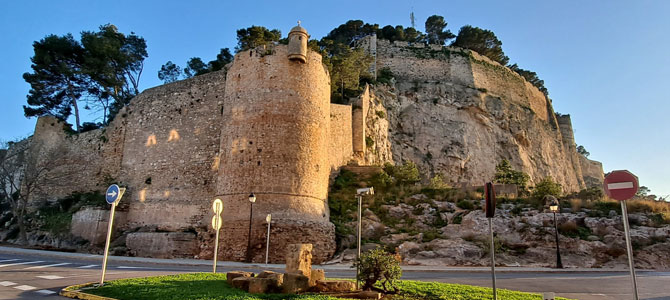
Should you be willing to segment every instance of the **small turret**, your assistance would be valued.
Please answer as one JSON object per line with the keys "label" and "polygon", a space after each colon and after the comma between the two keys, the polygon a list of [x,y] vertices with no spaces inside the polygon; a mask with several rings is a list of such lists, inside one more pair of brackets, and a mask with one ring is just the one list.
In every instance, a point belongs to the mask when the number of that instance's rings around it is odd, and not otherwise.
{"label": "small turret", "polygon": [[288,36],[289,41],[288,48],[288,60],[296,60],[305,63],[307,54],[307,44],[309,37],[307,30],[300,26],[300,21],[298,21],[298,25],[292,28]]}

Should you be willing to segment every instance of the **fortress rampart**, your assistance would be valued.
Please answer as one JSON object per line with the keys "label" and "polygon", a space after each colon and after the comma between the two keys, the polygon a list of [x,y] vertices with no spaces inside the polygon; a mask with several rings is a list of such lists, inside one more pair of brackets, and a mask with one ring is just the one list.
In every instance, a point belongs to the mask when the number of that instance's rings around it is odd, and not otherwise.
{"label": "fortress rampart", "polygon": [[[106,128],[73,135],[64,132],[62,123],[51,117],[40,117],[30,143],[32,153],[47,153],[53,148],[78,162],[62,168],[75,174],[67,181],[47,186],[44,195],[35,196],[35,203],[63,198],[75,192],[102,191],[113,182],[128,188],[118,209],[117,236],[124,236],[128,254],[140,256],[212,258],[214,234],[210,226],[212,201],[217,198],[224,200],[223,225],[219,258],[244,261],[249,240],[251,259],[262,262],[265,251],[266,214],[272,214],[270,262],[283,262],[285,246],[290,243],[313,243],[315,263],[330,258],[335,250],[334,224],[330,223],[327,199],[328,179],[345,164],[380,165],[386,162],[412,160],[431,175],[442,173],[450,183],[469,182],[478,185],[491,178],[496,162],[505,157],[536,180],[551,174],[570,191],[583,187],[582,168],[592,184],[602,179],[602,165],[576,156],[570,121],[555,115],[545,96],[516,73],[471,51],[448,47],[417,45],[364,38],[360,45],[376,55],[374,70],[389,68],[398,82],[393,86],[380,85],[367,87],[353,105],[330,104],[330,78],[319,54],[306,48],[306,30],[294,27],[293,44],[268,46],[239,52],[227,69],[148,89],[134,98]],[[73,219],[73,232],[97,244],[103,232],[86,229],[98,227],[107,215],[95,209],[87,209]],[[252,231],[249,237],[250,192],[257,196],[251,219]]]}

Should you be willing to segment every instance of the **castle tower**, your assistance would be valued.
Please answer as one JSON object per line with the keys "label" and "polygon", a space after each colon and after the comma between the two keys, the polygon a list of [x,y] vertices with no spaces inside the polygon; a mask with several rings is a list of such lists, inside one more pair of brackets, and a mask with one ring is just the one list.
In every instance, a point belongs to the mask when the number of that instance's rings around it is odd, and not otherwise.
{"label": "castle tower", "polygon": [[[251,235],[251,246],[253,261],[263,261],[265,253],[266,215],[272,213],[272,230],[270,244],[270,261],[283,263],[287,244],[296,243],[312,243],[314,247],[314,259],[321,262],[332,255],[335,249],[333,224],[329,222],[327,199],[328,178],[330,169],[328,157],[330,110],[330,79],[319,54],[303,52],[301,62],[290,59],[293,42],[288,46],[280,45],[258,52],[254,49],[238,53],[228,71],[223,103],[217,196],[224,201],[222,247],[219,253],[226,260],[243,260],[246,255],[250,214],[249,194],[254,193],[257,199],[253,205],[253,231]],[[306,39],[306,31],[300,27],[296,34],[292,30],[292,41],[298,38]]]}
{"label": "castle tower", "polygon": [[291,60],[295,60],[304,63],[306,62],[307,52],[307,45],[309,37],[308,33],[304,28],[300,26],[300,20],[297,26],[293,27],[289,33],[288,37],[289,41],[288,48],[288,58]]}

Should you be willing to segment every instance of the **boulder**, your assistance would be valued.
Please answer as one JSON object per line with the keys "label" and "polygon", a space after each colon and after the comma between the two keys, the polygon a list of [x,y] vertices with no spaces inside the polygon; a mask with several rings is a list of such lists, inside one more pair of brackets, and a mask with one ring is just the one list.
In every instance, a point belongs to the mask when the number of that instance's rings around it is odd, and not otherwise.
{"label": "boulder", "polygon": [[283,293],[290,294],[294,294],[306,291],[308,290],[310,281],[309,277],[306,276],[301,273],[284,273],[284,280],[282,285],[282,289]]}
{"label": "boulder", "polygon": [[325,280],[325,271],[322,269],[313,269],[311,272],[309,280],[309,286],[311,287],[315,286],[317,281],[321,281]]}
{"label": "boulder", "polygon": [[316,292],[348,292],[356,290],[356,285],[354,281],[340,280],[318,280],[312,290]]}
{"label": "boulder", "polygon": [[282,273],[272,272],[274,271],[269,271],[265,270],[258,274],[256,277],[261,278],[268,278],[273,275],[278,274],[282,275],[280,274]]}
{"label": "boulder", "polygon": [[233,285],[232,282],[235,278],[242,277],[254,277],[254,273],[250,272],[238,271],[233,271],[231,272],[226,273],[227,283],[232,286]]}
{"label": "boulder", "polygon": [[248,292],[254,294],[263,294],[271,292],[278,290],[277,282],[269,278],[260,278],[256,277],[248,279],[249,285]]}
{"label": "boulder", "polygon": [[250,283],[252,278],[254,277],[237,277],[232,280],[232,286],[236,288],[244,291],[249,292]]}
{"label": "boulder", "polygon": [[308,278],[309,278],[311,271],[312,248],[312,244],[291,244],[287,246],[286,263],[286,273],[300,273]]}

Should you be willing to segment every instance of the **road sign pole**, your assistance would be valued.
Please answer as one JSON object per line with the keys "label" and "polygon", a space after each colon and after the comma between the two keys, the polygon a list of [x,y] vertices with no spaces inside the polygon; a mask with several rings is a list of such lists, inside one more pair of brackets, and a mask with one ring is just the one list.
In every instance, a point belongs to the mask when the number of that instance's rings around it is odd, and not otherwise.
{"label": "road sign pole", "polygon": [[[357,195],[358,205],[358,212],[357,245],[357,259],[359,260],[359,264],[360,264],[361,251],[361,243],[362,221],[362,197],[361,195]],[[361,265],[357,265],[356,272],[356,287],[358,290],[359,286],[359,280],[360,266]]]}
{"label": "road sign pole", "polygon": [[621,203],[622,212],[626,241],[628,259],[631,278],[633,290],[634,298],[635,300],[639,300],[637,287],[635,270],[634,268],[633,253],[630,236],[629,229],[628,215],[627,213],[626,200],[620,201]]}
{"label": "road sign pole", "polygon": [[[268,226],[266,244],[266,257],[265,262],[266,266],[268,264],[269,256],[269,248],[270,236],[270,232],[271,222],[268,220]],[[268,219],[269,219],[270,214],[269,216],[268,214]]]}
{"label": "road sign pole", "polygon": [[492,279],[493,295],[493,300],[497,300],[496,280],[495,271],[495,244],[493,230],[492,223],[492,219],[488,217],[488,222],[490,234],[490,238],[491,242],[490,244],[491,264]]}
{"label": "road sign pole", "polygon": [[216,218],[216,225],[215,230],[216,228],[216,233],[215,246],[213,256],[213,273],[216,273],[217,261],[218,254],[219,234],[219,226],[218,222],[219,218]]}
{"label": "road sign pole", "polygon": [[108,257],[109,248],[111,237],[115,212],[115,208],[117,204],[117,202],[115,202],[112,206],[110,212],[108,223],[108,230],[107,234],[105,247],[103,260],[102,273],[100,283],[101,287],[104,283],[104,281],[106,270],[106,268]]}

